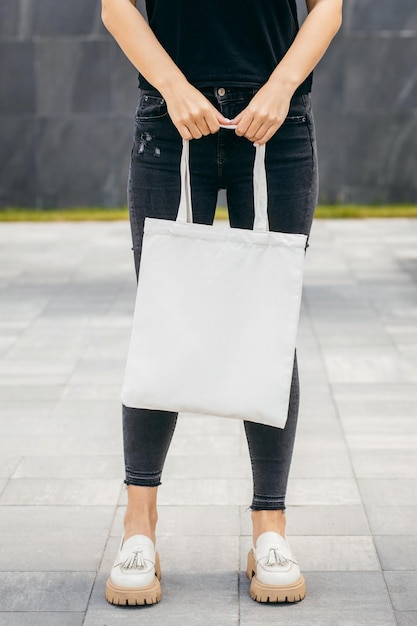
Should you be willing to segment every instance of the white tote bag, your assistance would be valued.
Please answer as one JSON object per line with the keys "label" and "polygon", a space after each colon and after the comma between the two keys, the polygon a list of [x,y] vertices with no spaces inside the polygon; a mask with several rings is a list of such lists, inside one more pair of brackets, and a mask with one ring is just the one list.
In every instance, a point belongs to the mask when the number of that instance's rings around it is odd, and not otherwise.
{"label": "white tote bag", "polygon": [[231,228],[223,224],[205,225],[192,223],[192,212],[189,167],[189,142],[184,140],[181,164],[181,199],[176,221],[152,218],[145,218],[143,243],[132,332],[122,392],[122,402],[129,407],[153,409],[236,418],[283,428],[287,418],[301,296],[306,235],[272,232],[268,230],[265,160],[265,146],[256,147],[254,171],[255,216],[254,230]]}

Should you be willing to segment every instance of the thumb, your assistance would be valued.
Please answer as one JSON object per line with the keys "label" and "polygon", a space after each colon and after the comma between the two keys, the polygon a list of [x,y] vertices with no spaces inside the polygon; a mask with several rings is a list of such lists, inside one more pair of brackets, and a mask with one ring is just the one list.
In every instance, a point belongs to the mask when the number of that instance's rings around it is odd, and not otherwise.
{"label": "thumb", "polygon": [[230,124],[237,125],[238,125],[241,120],[243,115],[243,111],[240,113],[231,120],[230,119]]}
{"label": "thumb", "polygon": [[215,113],[217,121],[221,124],[225,125],[229,125],[233,123],[231,120],[225,117],[216,109],[216,113]]}

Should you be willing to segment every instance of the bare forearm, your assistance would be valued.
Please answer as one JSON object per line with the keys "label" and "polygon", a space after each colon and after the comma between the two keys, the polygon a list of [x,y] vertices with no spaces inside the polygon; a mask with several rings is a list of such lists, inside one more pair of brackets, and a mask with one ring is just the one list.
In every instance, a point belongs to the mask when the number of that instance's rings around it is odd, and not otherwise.
{"label": "bare forearm", "polygon": [[161,45],[144,19],[135,6],[135,0],[102,0],[102,21],[118,43],[125,54],[142,75],[162,94],[166,101],[169,115],[181,136],[185,139],[198,138],[218,131],[221,124],[230,123],[207,99],[203,94],[190,84],[184,75]]}
{"label": "bare forearm", "polygon": [[268,82],[275,83],[287,88],[291,95],[311,72],[320,60],[340,27],[342,18],[342,0],[307,0],[307,4],[310,8],[309,14],[300,29],[292,45],[280,63],[272,74]]}
{"label": "bare forearm", "polygon": [[113,36],[125,54],[140,73],[157,89],[162,93],[168,91],[180,82],[187,80],[161,45],[136,7],[130,0],[102,0],[102,19],[105,26]]}

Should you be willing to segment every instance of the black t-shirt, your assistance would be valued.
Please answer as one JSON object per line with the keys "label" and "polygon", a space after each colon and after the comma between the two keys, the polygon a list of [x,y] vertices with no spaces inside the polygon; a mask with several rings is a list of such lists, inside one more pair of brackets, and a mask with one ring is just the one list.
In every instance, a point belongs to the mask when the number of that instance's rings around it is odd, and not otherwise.
{"label": "black t-shirt", "polygon": [[[265,83],[292,43],[298,31],[296,0],[145,0],[149,23],[151,28],[162,45],[184,74],[189,82],[196,86],[260,86]],[[296,94],[308,93],[311,89],[312,74],[297,89]],[[140,75],[140,87],[149,88],[149,83]]]}

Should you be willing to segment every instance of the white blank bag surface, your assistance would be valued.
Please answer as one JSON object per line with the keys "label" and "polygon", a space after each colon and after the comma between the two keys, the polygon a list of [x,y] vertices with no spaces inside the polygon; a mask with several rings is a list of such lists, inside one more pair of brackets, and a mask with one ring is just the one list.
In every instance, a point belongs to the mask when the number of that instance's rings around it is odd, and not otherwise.
{"label": "white blank bag surface", "polygon": [[255,217],[254,230],[231,228],[223,224],[205,225],[192,223],[192,213],[188,157],[189,144],[184,140],[181,164],[181,200],[176,221],[146,218],[132,332],[122,392],[122,401],[126,406],[237,418],[284,428],[287,417],[300,305],[306,240],[305,235],[272,232],[268,230],[265,161],[265,146],[256,148],[254,169]]}

